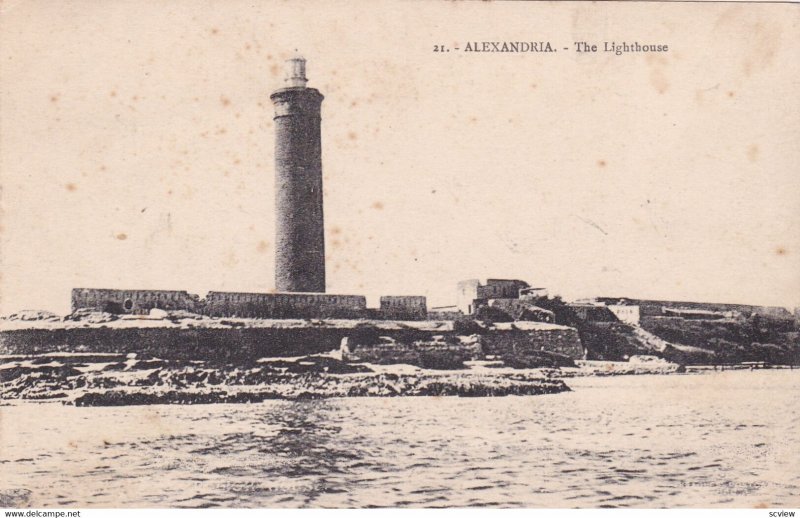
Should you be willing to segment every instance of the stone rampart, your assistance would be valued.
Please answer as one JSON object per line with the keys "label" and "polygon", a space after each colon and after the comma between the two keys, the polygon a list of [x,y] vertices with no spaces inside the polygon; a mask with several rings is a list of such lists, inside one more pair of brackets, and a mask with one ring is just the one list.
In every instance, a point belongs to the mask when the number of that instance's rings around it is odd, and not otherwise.
{"label": "stone rampart", "polygon": [[111,313],[122,314],[147,314],[151,309],[174,310],[181,310],[195,312],[200,310],[199,298],[185,291],[171,290],[129,290],[107,289],[75,288],[71,294],[71,306],[73,312],[79,309],[89,309]]}
{"label": "stone rampart", "polygon": [[[229,361],[250,360],[273,356],[297,356],[327,352],[339,348],[343,338],[348,338],[349,343],[365,348],[360,352],[378,355],[388,354],[400,357],[406,347],[428,348],[431,358],[438,356],[444,359],[452,352],[454,358],[477,355],[475,347],[478,343],[483,353],[502,355],[514,354],[523,355],[528,351],[543,351],[576,358],[582,357],[582,348],[574,329],[550,324],[517,322],[512,324],[499,324],[482,330],[477,343],[472,337],[460,336],[448,328],[418,329],[402,326],[390,329],[367,323],[347,326],[325,326],[324,322],[293,327],[249,327],[241,321],[229,322],[223,320],[214,322],[232,327],[204,327],[199,321],[196,327],[109,327],[95,324],[82,327],[16,329],[0,331],[0,354],[40,354],[58,352],[139,353],[165,358]],[[350,347],[354,353],[358,347]]]}
{"label": "stone rampart", "polygon": [[214,317],[273,318],[365,318],[366,300],[365,296],[312,293],[272,293],[208,292],[202,313]]}
{"label": "stone rampart", "polygon": [[495,329],[482,335],[484,353],[489,355],[508,356],[523,355],[531,351],[541,351],[559,354],[574,359],[581,359],[585,357],[585,351],[576,329],[564,326],[549,325],[545,327],[535,326],[535,323],[521,322],[494,324]]}

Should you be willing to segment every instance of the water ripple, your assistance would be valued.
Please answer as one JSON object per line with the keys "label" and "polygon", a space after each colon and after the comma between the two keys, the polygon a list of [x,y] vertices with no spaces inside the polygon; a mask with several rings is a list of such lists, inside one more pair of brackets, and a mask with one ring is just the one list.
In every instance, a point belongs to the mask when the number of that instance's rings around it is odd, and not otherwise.
{"label": "water ripple", "polygon": [[[0,428],[4,442],[0,460],[8,474],[8,491],[24,491],[26,506],[129,507],[491,507],[749,507],[762,503],[790,505],[800,500],[800,477],[791,461],[800,457],[797,443],[785,440],[800,433],[800,411],[794,401],[800,387],[799,373],[762,371],[667,377],[647,376],[575,380],[574,392],[548,396],[495,398],[430,398],[344,399],[293,402],[272,400],[261,404],[92,408],[28,405],[4,407]],[[24,431],[36,428],[48,422],[34,443]],[[775,392],[768,381],[778,379],[783,390]],[[704,391],[696,391],[697,379],[702,379]]]}

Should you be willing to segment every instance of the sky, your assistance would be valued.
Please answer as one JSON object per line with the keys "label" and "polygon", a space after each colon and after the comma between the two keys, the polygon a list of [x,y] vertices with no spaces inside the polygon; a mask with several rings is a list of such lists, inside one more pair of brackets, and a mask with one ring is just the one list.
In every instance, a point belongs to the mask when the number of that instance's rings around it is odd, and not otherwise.
{"label": "sky", "polygon": [[[800,11],[786,4],[401,2],[302,3],[226,1],[5,1],[0,7],[0,315],[27,308],[67,313],[71,287],[179,289],[203,295],[210,290],[264,292],[274,289],[274,129],[270,93],[283,86],[284,60],[298,52],[307,59],[308,85],[322,92],[322,135],[328,293],[365,294],[373,305],[381,294],[426,295],[430,306],[454,304],[456,282],[471,278],[520,278],[569,299],[609,296],[800,306],[800,41]],[[463,52],[467,41],[550,41],[557,53],[510,54]],[[668,44],[669,52],[656,54],[575,53],[574,41]],[[432,52],[436,44],[451,52]]]}

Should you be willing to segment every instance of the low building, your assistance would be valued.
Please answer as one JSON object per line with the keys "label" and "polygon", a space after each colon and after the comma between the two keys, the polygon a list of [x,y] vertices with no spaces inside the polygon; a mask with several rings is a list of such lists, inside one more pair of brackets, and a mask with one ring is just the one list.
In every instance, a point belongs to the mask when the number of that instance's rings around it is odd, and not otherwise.
{"label": "low building", "polygon": [[341,295],[321,293],[265,293],[219,292],[211,291],[206,296],[203,314],[214,317],[234,317],[280,319],[293,318],[364,318],[366,313],[366,297],[356,295]]}
{"label": "low building", "polygon": [[490,299],[512,298],[517,299],[520,295],[520,290],[531,287],[526,281],[511,279],[487,279],[485,283],[481,283],[479,279],[469,279],[471,280],[459,281],[457,288],[457,306],[460,311],[466,315],[470,315],[474,313],[479,303],[484,303]]}
{"label": "low building", "polygon": [[88,309],[118,314],[147,314],[152,309],[173,310],[182,310],[192,312],[198,312],[201,305],[198,297],[185,291],[167,290],[129,290],[107,289],[73,288],[71,295],[71,307],[73,312],[82,309]]}
{"label": "low building", "polygon": [[427,314],[427,320],[435,320],[450,321],[458,319],[464,315],[454,304],[449,306],[440,306],[431,308]]}
{"label": "low building", "polygon": [[426,297],[422,296],[380,296],[380,313],[382,318],[392,320],[425,320],[427,317],[427,306]]}

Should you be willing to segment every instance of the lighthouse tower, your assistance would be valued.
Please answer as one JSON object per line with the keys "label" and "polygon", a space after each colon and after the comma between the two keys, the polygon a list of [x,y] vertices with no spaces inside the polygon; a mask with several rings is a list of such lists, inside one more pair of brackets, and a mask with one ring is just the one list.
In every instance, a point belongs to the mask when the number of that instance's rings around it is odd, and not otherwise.
{"label": "lighthouse tower", "polygon": [[277,292],[325,292],[325,258],[321,152],[320,111],[323,97],[318,90],[306,87],[305,67],[306,61],[301,56],[287,60],[287,86],[276,91],[270,97],[274,104],[275,110],[276,250],[275,279]]}

